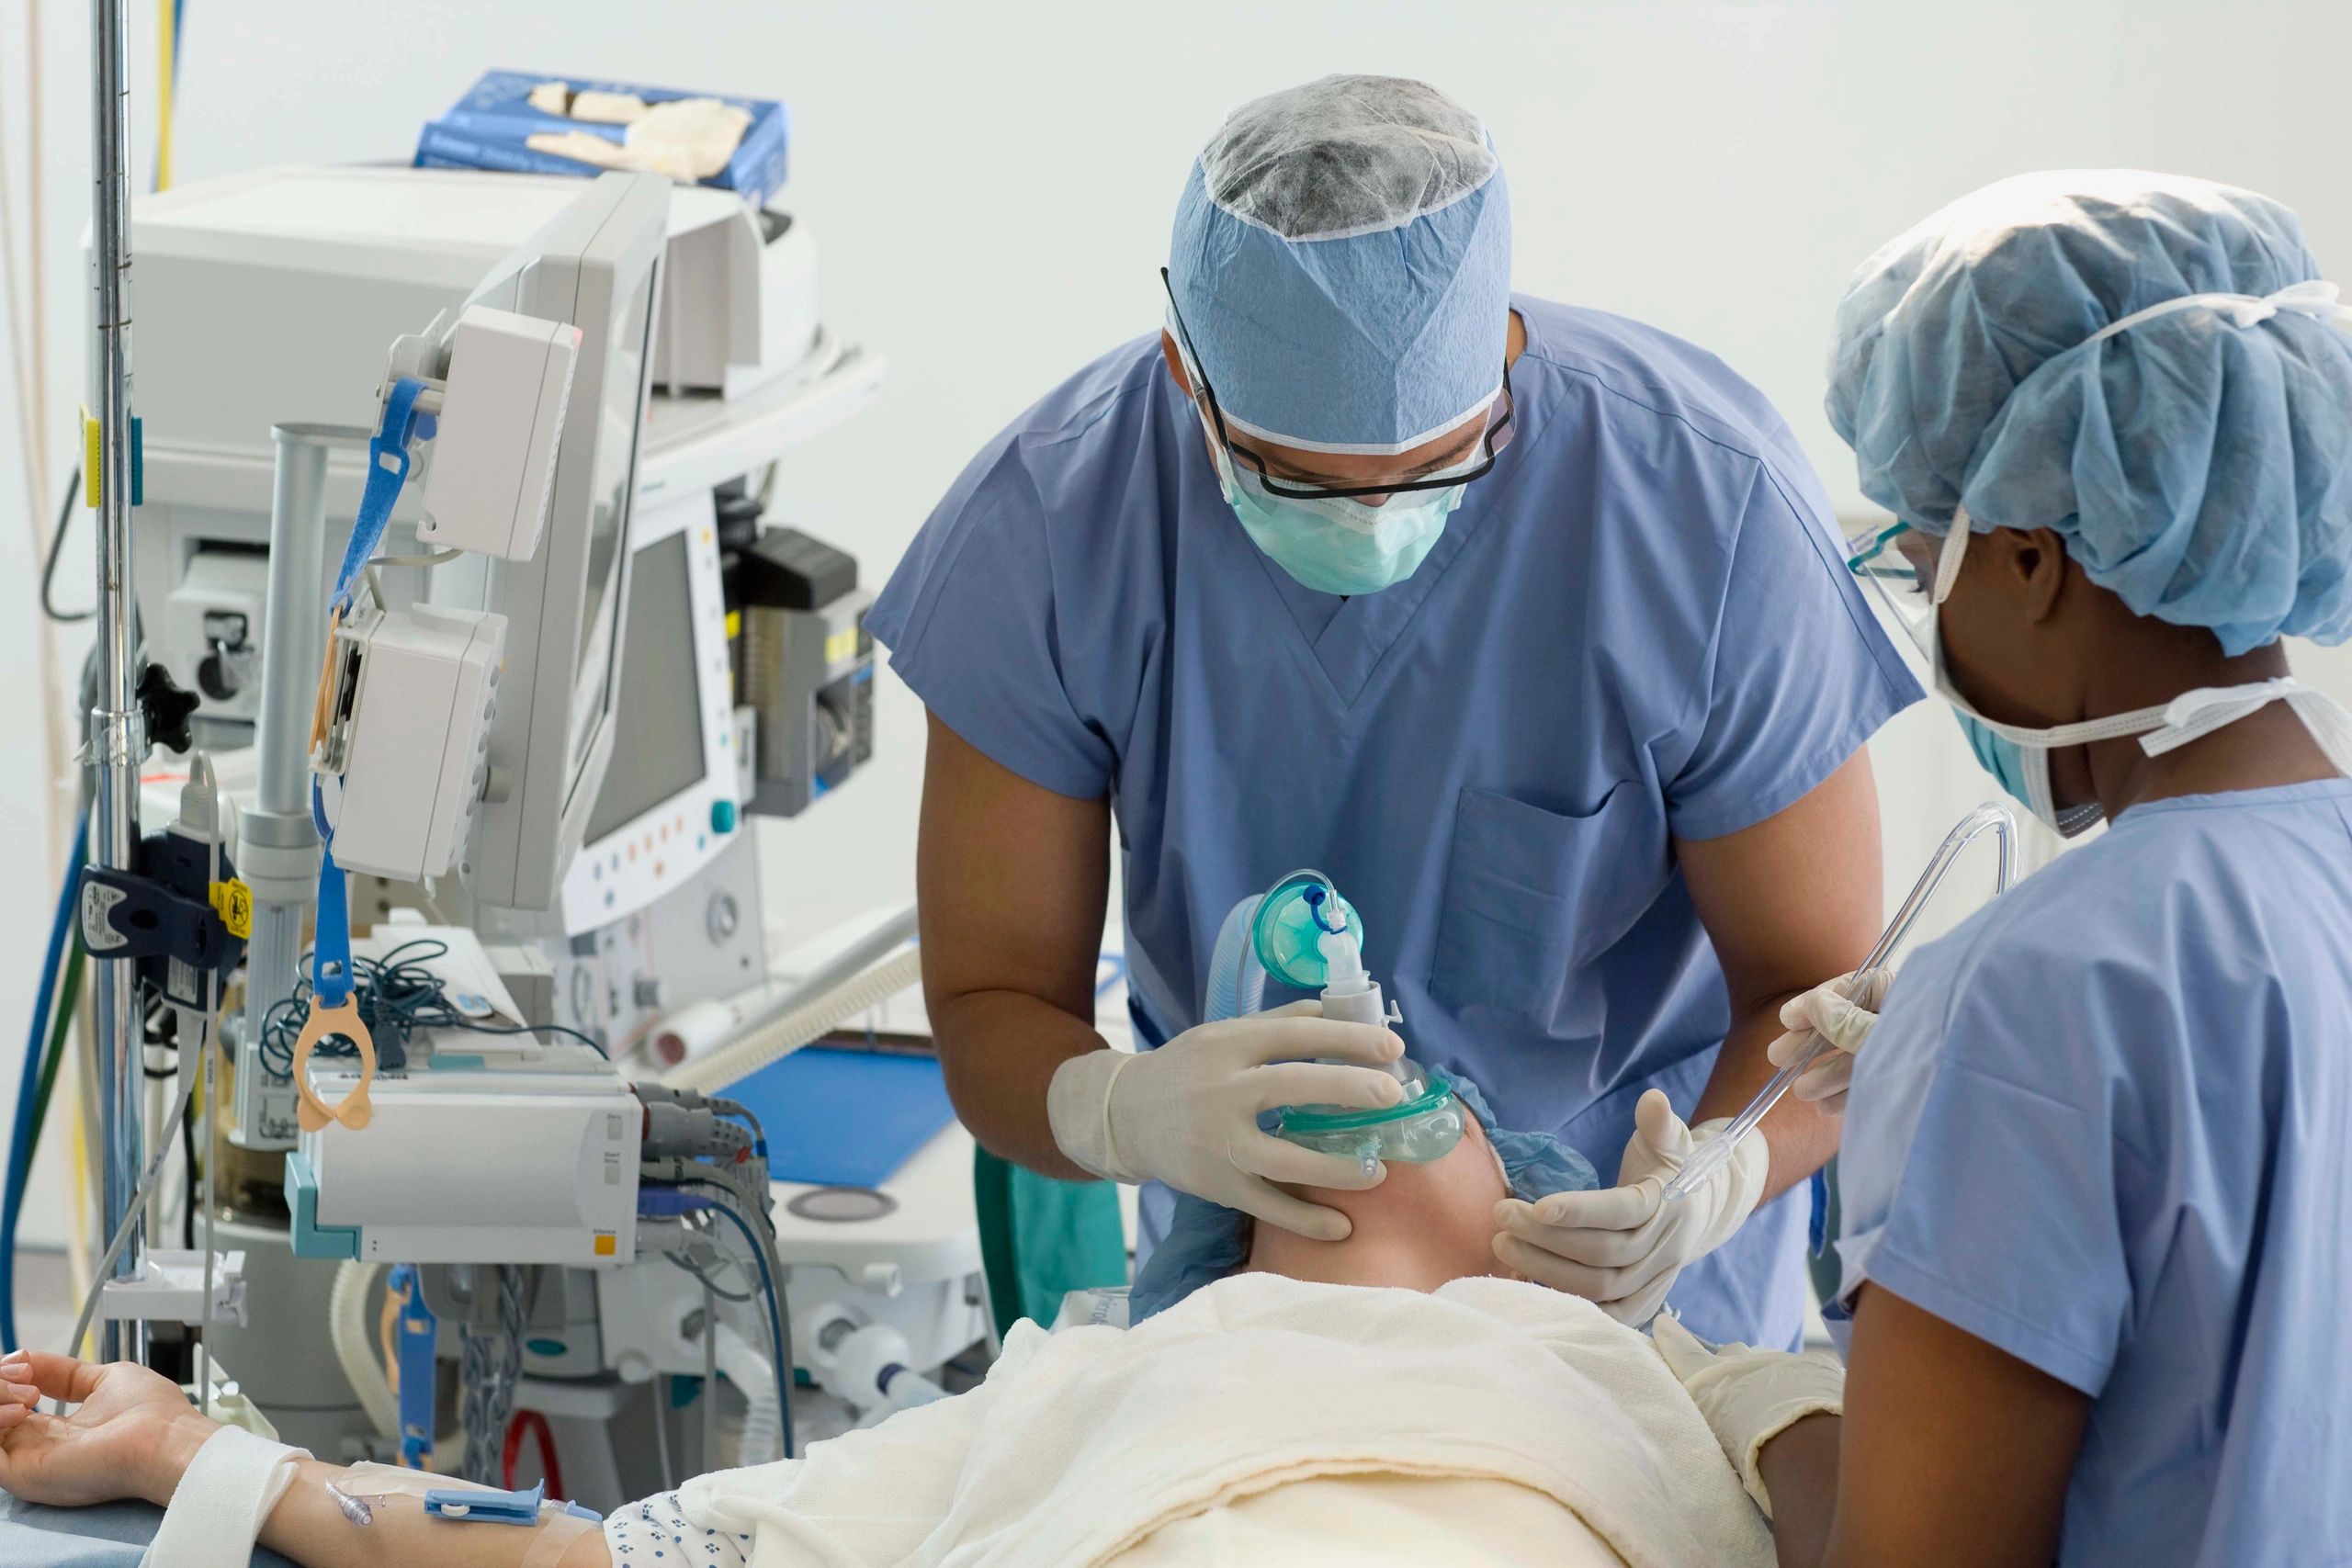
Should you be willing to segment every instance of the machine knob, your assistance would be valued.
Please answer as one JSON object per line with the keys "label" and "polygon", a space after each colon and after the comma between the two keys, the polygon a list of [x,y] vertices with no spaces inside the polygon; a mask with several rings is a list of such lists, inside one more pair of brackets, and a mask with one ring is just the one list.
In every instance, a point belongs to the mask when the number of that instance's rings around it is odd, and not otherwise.
{"label": "machine knob", "polygon": [[739,905],[731,893],[720,892],[713,896],[707,908],[706,922],[707,933],[713,945],[723,945],[733,938],[740,927],[741,917]]}
{"label": "machine knob", "polygon": [[710,812],[710,825],[712,832],[722,835],[733,832],[738,825],[738,807],[735,801],[725,799],[712,801]]}
{"label": "machine knob", "polygon": [[144,716],[149,738],[176,753],[187,754],[192,744],[190,719],[201,699],[176,685],[161,664],[148,664],[137,683],[136,697]]}

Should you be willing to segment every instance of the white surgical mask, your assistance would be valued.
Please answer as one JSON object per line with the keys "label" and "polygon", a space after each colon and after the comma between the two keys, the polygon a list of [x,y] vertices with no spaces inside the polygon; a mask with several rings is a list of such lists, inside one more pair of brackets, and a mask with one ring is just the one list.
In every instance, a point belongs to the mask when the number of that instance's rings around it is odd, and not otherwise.
{"label": "white surgical mask", "polygon": [[2060,809],[2050,783],[2050,756],[2057,749],[2135,736],[2149,757],[2165,754],[2252,714],[2274,701],[2284,701],[2303,723],[2332,764],[2352,774],[2352,716],[2331,699],[2288,677],[2232,686],[2193,689],[2162,705],[2063,726],[2037,728],[1999,723],[1979,714],[1953,686],[1941,656],[1939,614],[1956,580],[1972,528],[1965,507],[1960,507],[1940,551],[1924,640],[1936,690],[1951,705],[1982,765],[2040,820],[2065,838],[2084,833],[2105,814],[2096,802]]}

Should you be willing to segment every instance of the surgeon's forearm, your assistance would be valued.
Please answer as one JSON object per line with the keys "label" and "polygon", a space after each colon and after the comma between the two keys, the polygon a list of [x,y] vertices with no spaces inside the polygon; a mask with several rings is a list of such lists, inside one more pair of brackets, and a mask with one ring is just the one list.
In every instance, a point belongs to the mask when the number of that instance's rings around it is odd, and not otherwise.
{"label": "surgeon's forearm", "polygon": [[260,1543],[306,1568],[608,1568],[611,1562],[600,1530],[591,1526],[559,1551],[553,1548],[538,1562],[529,1556],[548,1525],[527,1529],[519,1526],[445,1521],[427,1517],[418,1497],[389,1497],[371,1500],[372,1523],[362,1527],[346,1517],[324,1487],[341,1482],[344,1467],[305,1461],[292,1485],[264,1523]]}
{"label": "surgeon's forearm", "polygon": [[[1700,1100],[1692,1122],[1736,1115],[1777,1072],[1765,1055],[1771,1042],[1785,1031],[1778,1017],[1780,1009],[1795,992],[1769,997],[1745,1009],[1727,1035],[1711,1078]],[[1809,1179],[1837,1150],[1839,1122],[1813,1104],[1786,1094],[1759,1124],[1770,1157],[1764,1196],[1769,1199]]]}
{"label": "surgeon's forearm", "polygon": [[[1860,965],[1883,920],[1877,798],[1867,750],[1858,750],[1827,779],[1772,818],[1716,840],[1677,840],[1676,852],[1698,913],[1722,966],[1731,1003],[1731,1025],[1713,1075],[1690,1122],[1736,1115],[1774,1075],[1766,1050],[1782,1031],[1778,1010],[1794,994]],[[1770,1156],[1765,1195],[1775,1195],[1810,1177],[1837,1148],[1838,1122],[1810,1105],[1787,1096],[1760,1124]]]}
{"label": "surgeon's forearm", "polygon": [[1765,1444],[1758,1457],[1758,1471],[1771,1501],[1777,1563],[1782,1568],[1817,1568],[1829,1561],[1829,1548],[1836,1514],[1842,1419],[1837,1416],[1816,1415],[1797,1421]]}
{"label": "surgeon's forearm", "polygon": [[1047,1110],[1049,1088],[1055,1072],[1069,1057],[1108,1046],[1093,1027],[1060,1008],[1025,993],[1000,990],[967,993],[931,1006],[931,1020],[949,1093],[961,1121],[981,1145],[1001,1157],[1060,1180],[1089,1180],[1094,1178],[1062,1153],[1053,1136]]}

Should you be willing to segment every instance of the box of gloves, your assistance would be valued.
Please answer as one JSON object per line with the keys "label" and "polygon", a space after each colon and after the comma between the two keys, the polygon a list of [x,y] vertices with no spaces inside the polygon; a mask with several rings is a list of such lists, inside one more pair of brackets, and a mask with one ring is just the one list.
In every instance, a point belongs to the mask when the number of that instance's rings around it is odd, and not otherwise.
{"label": "box of gloves", "polygon": [[756,208],[780,187],[786,176],[788,121],[785,106],[777,101],[691,93],[624,83],[555,77],[513,71],[492,71],[480,79],[450,110],[424,126],[414,160],[418,167],[454,167],[546,174],[592,175],[609,168],[660,173],[678,182],[730,189]]}

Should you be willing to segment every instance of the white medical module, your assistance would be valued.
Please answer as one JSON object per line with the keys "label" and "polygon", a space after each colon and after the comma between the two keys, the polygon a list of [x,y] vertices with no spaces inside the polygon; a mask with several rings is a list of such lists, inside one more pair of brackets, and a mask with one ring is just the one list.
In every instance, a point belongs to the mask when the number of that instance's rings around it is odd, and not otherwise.
{"label": "white medical module", "polygon": [[412,882],[447,874],[465,840],[486,782],[486,750],[506,631],[506,617],[493,613],[422,605],[397,611],[355,608],[336,628],[330,655],[337,672],[327,731],[313,768],[341,781],[340,800],[328,794],[335,860],[344,870]]}
{"label": "white medical module", "polygon": [[424,480],[424,517],[416,527],[419,541],[434,547],[462,549],[510,559],[527,559],[536,553],[547,517],[558,451],[582,335],[577,327],[479,306],[467,308],[453,331],[447,384]]}

